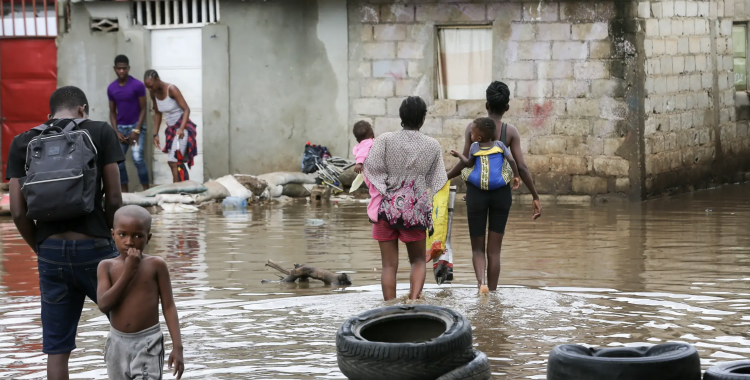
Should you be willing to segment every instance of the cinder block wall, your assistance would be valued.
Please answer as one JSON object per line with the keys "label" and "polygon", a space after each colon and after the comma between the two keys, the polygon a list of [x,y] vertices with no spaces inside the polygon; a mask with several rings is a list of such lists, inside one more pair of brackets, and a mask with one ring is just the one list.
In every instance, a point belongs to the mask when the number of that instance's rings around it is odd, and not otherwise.
{"label": "cinder block wall", "polygon": [[511,90],[512,100],[505,121],[516,126],[521,134],[524,157],[541,193],[566,196],[577,195],[579,200],[588,201],[594,196],[639,198],[638,152],[638,102],[628,106],[626,96],[637,71],[635,21],[636,3],[579,1],[561,2],[500,2],[482,1],[451,3],[432,1],[404,2],[374,1],[349,1],[350,55],[350,124],[360,119],[371,120],[377,133],[399,130],[398,107],[405,96],[420,95],[431,106],[423,131],[439,140],[444,148],[446,167],[451,167],[457,160],[448,155],[449,150],[462,148],[464,129],[472,119],[486,115],[484,100],[436,100],[436,35],[438,26],[462,24],[491,24],[493,29],[493,78],[507,83]]}
{"label": "cinder block wall", "polygon": [[732,29],[734,9],[734,0],[722,1],[655,1],[638,3],[638,17],[644,20],[645,28],[644,54],[646,58],[644,153],[645,157],[645,188],[647,196],[668,192],[700,189],[724,181],[723,176],[733,177],[735,173],[724,172],[737,170],[726,165],[726,160],[747,148],[746,138],[747,128],[739,133],[735,115],[735,92],[733,84],[733,64]]}

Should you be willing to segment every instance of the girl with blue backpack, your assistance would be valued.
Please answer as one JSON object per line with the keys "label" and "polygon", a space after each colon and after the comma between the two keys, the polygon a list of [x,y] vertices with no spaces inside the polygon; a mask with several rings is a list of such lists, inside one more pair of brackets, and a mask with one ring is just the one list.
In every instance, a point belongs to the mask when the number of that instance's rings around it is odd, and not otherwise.
{"label": "girl with blue backpack", "polygon": [[[461,160],[453,170],[460,170],[473,167],[465,178],[467,186],[466,202],[473,257],[473,264],[480,291],[484,292],[488,291],[485,273],[488,260],[499,262],[500,247],[490,243],[485,251],[485,239],[488,221],[490,234],[504,234],[509,210],[512,202],[511,189],[517,189],[520,185],[519,171],[511,152],[501,141],[495,140],[496,126],[494,119],[486,117],[475,119],[471,127],[471,144],[468,157],[454,150],[449,153]],[[499,270],[490,272],[495,285],[499,276]]]}

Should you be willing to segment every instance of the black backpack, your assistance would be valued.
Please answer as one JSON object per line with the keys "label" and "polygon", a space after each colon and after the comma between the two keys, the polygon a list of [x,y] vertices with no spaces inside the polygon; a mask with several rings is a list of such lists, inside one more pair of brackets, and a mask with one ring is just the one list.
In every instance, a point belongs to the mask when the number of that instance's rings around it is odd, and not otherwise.
{"label": "black backpack", "polygon": [[26,177],[21,178],[22,192],[27,204],[27,217],[34,220],[48,222],[63,221],[89,214],[94,210],[95,196],[97,185],[97,150],[87,130],[77,128],[85,119],[60,119],[32,128],[42,132],[28,143],[25,163]]}

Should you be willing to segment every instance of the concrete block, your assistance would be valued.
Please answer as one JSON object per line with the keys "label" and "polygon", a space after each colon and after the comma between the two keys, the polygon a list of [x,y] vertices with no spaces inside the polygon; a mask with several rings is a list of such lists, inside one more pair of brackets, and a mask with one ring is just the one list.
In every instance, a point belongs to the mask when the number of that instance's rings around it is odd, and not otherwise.
{"label": "concrete block", "polygon": [[419,81],[411,79],[396,80],[396,96],[417,96],[417,86]]}
{"label": "concrete block", "polygon": [[387,106],[387,114],[390,116],[399,116],[399,110],[402,103],[405,98],[401,97],[397,97],[395,98],[389,98],[386,100]]}
{"label": "concrete block", "polygon": [[473,119],[445,119],[443,125],[443,133],[447,135],[453,136],[456,138],[462,138],[465,134],[466,129],[469,124],[472,123]]}
{"label": "concrete block", "polygon": [[677,53],[682,55],[686,55],[689,54],[689,40],[687,37],[683,37],[677,40]]}
{"label": "concrete block", "polygon": [[418,78],[422,77],[423,74],[422,63],[418,61],[409,61],[407,70],[409,78]]}
{"label": "concrete block", "polygon": [[707,90],[712,88],[713,84],[713,82],[712,73],[703,73],[701,76],[702,88]]}
{"label": "concrete block", "polygon": [[488,20],[492,21],[496,20],[511,21],[521,21],[523,17],[522,16],[522,3],[491,3],[487,5],[487,14]]}
{"label": "concrete block", "polygon": [[381,24],[374,26],[374,39],[380,41],[403,41],[406,37],[406,25],[402,24]]}
{"label": "concrete block", "polygon": [[[571,25],[568,23],[546,23],[544,24],[536,24],[535,26],[537,30],[536,33],[536,40],[549,41],[571,40]],[[527,25],[532,25],[530,24],[524,24]]]}
{"label": "concrete block", "polygon": [[371,5],[363,5],[357,6],[354,10],[350,15],[353,21],[360,23],[379,23],[379,7],[376,5]]}
{"label": "concrete block", "polygon": [[431,118],[429,117],[425,119],[425,122],[420,131],[425,134],[430,135],[443,135],[443,118]]}
{"label": "concrete block", "polygon": [[568,194],[572,190],[571,183],[571,176],[569,175],[556,173],[541,173],[539,174],[535,173],[534,178],[534,184],[538,193],[551,194]]}
{"label": "concrete block", "polygon": [[679,91],[686,91],[690,89],[690,76],[688,75],[681,75],[679,78]]}
{"label": "concrete block", "polygon": [[439,99],[434,102],[432,106],[428,107],[428,116],[435,117],[450,117],[456,115],[457,104],[456,100]]}
{"label": "concrete block", "polygon": [[592,197],[589,195],[558,195],[556,198],[556,203],[562,205],[591,205],[592,201]]}
{"label": "concrete block", "polygon": [[398,42],[398,57],[404,59],[424,59],[424,50],[425,46],[423,43],[413,42]]}
{"label": "concrete block", "polygon": [[596,20],[605,16],[597,13],[596,4],[595,2],[563,2],[560,6],[560,19],[563,20],[577,21],[588,20]]}
{"label": "concrete block", "polygon": [[371,62],[368,61],[364,62],[358,62],[360,63],[354,62],[350,62],[350,64],[358,64],[357,65],[355,70],[351,70],[355,67],[350,66],[350,78],[356,78],[357,76],[361,77],[366,78],[372,77],[372,67]]}
{"label": "concrete block", "polygon": [[709,3],[707,2],[698,2],[698,17],[709,17]]}
{"label": "concrete block", "polygon": [[653,40],[649,39],[645,39],[647,40],[644,40],[644,50],[645,56],[650,59],[653,55]]}
{"label": "concrete block", "polygon": [[655,2],[651,2],[651,11],[654,18],[661,18],[663,17],[662,6],[663,3],[654,1]]}
{"label": "concrete block", "polygon": [[657,19],[648,19],[645,24],[645,28],[646,36],[649,37],[656,37],[660,35],[659,20]]}
{"label": "concrete block", "polygon": [[616,191],[619,192],[629,192],[631,189],[630,182],[629,178],[617,178],[616,181]]}
{"label": "concrete block", "polygon": [[574,193],[581,194],[602,194],[607,193],[607,179],[602,177],[580,176],[574,176],[572,180],[572,189]]}
{"label": "concrete block", "polygon": [[674,16],[674,2],[672,1],[663,1],[662,4],[662,17],[666,18],[670,18]]}
{"label": "concrete block", "polygon": [[531,24],[517,23],[511,24],[511,33],[510,40],[519,41],[530,41],[535,39],[535,25]]}
{"label": "concrete block", "polygon": [[391,42],[380,42],[376,43],[364,43],[363,48],[365,58],[372,59],[391,59],[395,58],[395,43]]}
{"label": "concrete block", "polygon": [[[659,59],[647,59],[646,62],[646,74],[651,76],[660,75],[661,73],[661,60]],[[655,79],[652,77],[650,77],[646,79]]]}
{"label": "concrete block", "polygon": [[521,98],[537,98],[550,97],[553,92],[553,86],[551,81],[539,80],[533,81],[518,81],[516,85],[516,97]]}
{"label": "concrete block", "polygon": [[377,136],[387,132],[394,132],[398,131],[402,129],[401,124],[401,118],[389,118],[381,117],[375,119],[374,131]]}
{"label": "concrete block", "polygon": [[361,41],[366,42],[372,41],[373,39],[373,27],[374,26],[365,24],[366,25],[362,25],[361,34]]}
{"label": "concrete block", "polygon": [[380,15],[382,22],[413,22],[415,18],[415,9],[414,5],[408,4],[404,4],[394,3],[396,4],[382,5],[381,8],[381,13]]}
{"label": "concrete block", "polygon": [[589,54],[590,59],[608,59],[612,57],[611,48],[611,42],[598,42],[594,41],[589,43],[590,49],[590,56]]}
{"label": "concrete block", "polygon": [[695,56],[695,62],[696,70],[699,72],[704,72],[707,70],[708,64],[708,57],[704,55],[699,55]]}
{"label": "concrete block", "polygon": [[607,138],[603,140],[603,154],[606,156],[615,156],[617,151],[625,140],[624,138]]}
{"label": "concrete block", "polygon": [[701,75],[699,74],[694,74],[690,76],[690,90],[693,91],[699,91],[702,87],[701,79]]}
{"label": "concrete block", "polygon": [[524,160],[527,166],[531,172],[535,175],[539,173],[545,173],[550,171],[550,156],[538,155],[524,155]]}
{"label": "concrete block", "polygon": [[683,34],[683,22],[680,20],[671,20],[671,25],[672,35],[675,36],[682,36]]}
{"label": "concrete block", "polygon": [[566,174],[586,174],[588,170],[586,159],[583,157],[565,155],[563,156],[550,156],[550,172]]}
{"label": "concrete block", "polygon": [[654,39],[652,45],[653,43],[653,56],[657,57],[664,54],[666,52],[665,41],[661,39]]}
{"label": "concrete block", "polygon": [[694,17],[698,16],[698,5],[699,3],[695,1],[686,1],[686,16],[689,17]]}
{"label": "concrete block", "polygon": [[559,136],[537,136],[530,139],[529,149],[529,153],[535,155],[564,154],[566,149],[567,141],[565,137]]}
{"label": "concrete block", "polygon": [[469,118],[474,119],[480,117],[487,117],[486,102],[483,98],[482,100],[462,100],[458,101],[458,117]]}
{"label": "concrete block", "polygon": [[667,92],[671,93],[675,93],[679,91],[679,87],[678,76],[670,76],[666,78],[667,88]]}
{"label": "concrete block", "polygon": [[519,60],[549,60],[552,56],[551,52],[550,43],[546,42],[519,42],[517,45],[517,49],[516,53]]}
{"label": "concrete block", "polygon": [[413,24],[407,26],[407,38],[417,41],[417,42],[428,43],[434,32],[434,26],[429,24]]}
{"label": "concrete block", "polygon": [[592,81],[591,89],[591,93],[593,97],[605,97],[620,98],[625,96],[626,85],[625,81],[618,79],[598,79]]}
{"label": "concrete block", "polygon": [[590,89],[589,82],[585,81],[563,80],[557,80],[553,82],[554,87],[553,96],[557,98],[576,98],[585,97],[589,93]]}
{"label": "concrete block", "polygon": [[358,80],[349,80],[348,83],[348,97],[351,99],[355,98],[359,98],[361,95],[361,82]]}
{"label": "concrete block", "polygon": [[386,103],[384,99],[356,99],[353,103],[354,113],[361,115],[385,115],[386,111]]}
{"label": "concrete block", "polygon": [[377,60],[372,62],[372,76],[378,78],[388,78],[401,79],[407,77],[407,65],[405,61],[399,60]]}
{"label": "concrete block", "polygon": [[416,6],[416,20],[420,22],[449,22],[447,21],[470,22],[483,21],[487,20],[486,7],[484,4],[425,4]]}
{"label": "concrete block", "polygon": [[550,3],[546,2],[540,3],[523,3],[523,21],[529,21],[546,22],[557,21],[559,18],[559,4],[555,2]]}
{"label": "concrete block", "polygon": [[[591,122],[587,119],[558,119],[555,124],[555,134],[559,135],[570,136],[587,136],[591,134]],[[596,108],[596,114],[598,114],[598,105]],[[574,114],[577,116],[588,116],[584,115]]]}
{"label": "concrete block", "polygon": [[604,22],[597,22],[599,23],[594,23],[574,24],[572,27],[572,39],[577,40],[583,40],[587,41],[596,40],[602,40],[608,38],[609,34],[608,27],[608,23]]}
{"label": "concrete block", "polygon": [[683,20],[683,35],[686,36],[691,36],[695,34],[695,21],[691,19],[686,19],[688,20]]}
{"label": "concrete block", "polygon": [[392,97],[394,94],[394,83],[393,81],[378,79],[370,79],[366,80],[361,88],[361,96],[366,97],[383,97],[381,98]]}
{"label": "concrete block", "polygon": [[678,51],[678,40],[676,39],[667,39],[669,40],[665,40],[665,44],[666,54],[671,55],[676,55]]}
{"label": "concrete block", "polygon": [[[540,79],[573,79],[573,66],[571,62],[565,61],[546,61],[544,62],[539,62],[537,65],[538,74]],[[526,70],[529,71],[527,66]]]}
{"label": "concrete block", "polygon": [[506,66],[505,73],[505,78],[524,80],[530,80],[535,78],[534,64],[531,62],[516,62],[510,64]]}
{"label": "concrete block", "polygon": [[659,21],[659,35],[663,37],[671,36],[672,32],[671,25],[671,20],[669,19],[662,19],[660,20]]}
{"label": "concrete block", "polygon": [[650,3],[647,1],[643,1],[638,3],[638,17],[641,18],[646,19],[651,18],[651,12]]}
{"label": "concrete block", "polygon": [[597,174],[603,176],[608,176],[623,177],[628,176],[630,162],[620,157],[596,157],[594,160],[594,169]]}
{"label": "concrete block", "polygon": [[726,20],[721,20],[720,25],[719,32],[720,30],[720,35],[726,37],[731,36],[733,23],[733,20],[729,19],[729,20],[724,19]]}
{"label": "concrete block", "polygon": [[689,52],[692,54],[697,54],[701,52],[701,37],[695,37],[695,36],[689,38]]}
{"label": "concrete block", "polygon": [[[559,60],[579,60],[586,59],[588,55],[588,42],[577,42],[554,42],[552,46],[552,59]],[[540,59],[551,59],[549,58],[537,58]]]}
{"label": "concrete block", "polygon": [[680,17],[685,17],[687,14],[686,5],[686,1],[682,0],[678,1],[674,1],[674,15]]}
{"label": "concrete block", "polygon": [[585,62],[579,62],[575,63],[574,68],[574,74],[576,79],[601,79],[609,77],[609,70],[604,62],[594,61],[587,61]]}

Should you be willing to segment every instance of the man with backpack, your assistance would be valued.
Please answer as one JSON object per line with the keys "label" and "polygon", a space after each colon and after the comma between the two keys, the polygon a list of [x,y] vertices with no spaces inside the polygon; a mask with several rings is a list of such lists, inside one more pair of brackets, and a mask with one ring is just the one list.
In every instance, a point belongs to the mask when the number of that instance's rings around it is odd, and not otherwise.
{"label": "man with backpack", "polygon": [[[97,267],[100,261],[118,256],[111,234],[114,214],[122,203],[118,163],[125,161],[115,130],[105,122],[87,120],[88,102],[82,90],[71,85],[55,90],[50,99],[50,116],[47,122],[15,137],[8,152],[6,178],[10,183],[10,199],[11,213],[16,227],[28,245],[37,253],[42,303],[41,316],[43,331],[43,352],[48,354],[47,375],[50,380],[67,380],[69,355],[75,348],[76,331],[86,295],[96,303]],[[105,205],[101,202],[106,193]]]}

